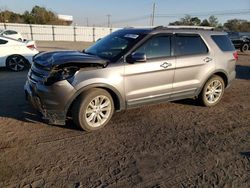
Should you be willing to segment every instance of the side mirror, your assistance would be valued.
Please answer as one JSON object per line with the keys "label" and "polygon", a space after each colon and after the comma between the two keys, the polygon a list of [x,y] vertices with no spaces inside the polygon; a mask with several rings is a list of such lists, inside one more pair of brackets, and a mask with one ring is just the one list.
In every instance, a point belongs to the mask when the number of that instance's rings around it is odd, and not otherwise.
{"label": "side mirror", "polygon": [[129,55],[126,60],[127,60],[128,63],[141,62],[146,62],[147,60],[146,54],[144,53],[134,53],[130,55]]}

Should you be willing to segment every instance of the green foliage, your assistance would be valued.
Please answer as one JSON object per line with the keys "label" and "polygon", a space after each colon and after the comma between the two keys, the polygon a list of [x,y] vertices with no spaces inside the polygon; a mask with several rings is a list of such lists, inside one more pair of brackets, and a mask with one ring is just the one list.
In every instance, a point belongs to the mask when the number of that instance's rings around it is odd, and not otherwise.
{"label": "green foliage", "polygon": [[7,10],[3,11],[1,11],[0,14],[0,22],[15,22],[22,23],[25,21],[21,18],[23,17],[19,14],[17,14]]}
{"label": "green foliage", "polygon": [[229,20],[224,24],[224,28],[231,31],[245,32],[249,32],[250,30],[250,21],[238,19],[231,19],[233,20]]}
{"label": "green foliage", "polygon": [[34,6],[31,11],[26,11],[21,15],[22,14],[17,14],[13,12],[9,11],[0,11],[0,22],[20,23],[33,24],[44,24],[63,25],[67,25],[72,24],[65,21],[59,19],[55,13],[43,7],[38,6]]}
{"label": "green foliage", "polygon": [[168,24],[171,25],[180,25],[197,26],[203,26],[218,27],[219,23],[217,18],[214,16],[210,16],[207,21],[207,19],[205,19],[202,21],[197,17],[191,17],[190,15],[186,15],[185,17],[180,19],[180,21],[178,21]]}
{"label": "green foliage", "polygon": [[185,17],[180,19],[180,21],[176,21],[172,23],[168,24],[171,25],[187,25],[192,26],[192,25],[196,26],[200,25],[201,21],[198,17],[191,17],[190,15],[186,15]]}
{"label": "green foliage", "polygon": [[214,16],[213,15],[208,18],[209,26],[214,27],[218,27],[219,23],[218,19]]}
{"label": "green foliage", "polygon": [[198,26],[205,26],[214,27],[221,30],[226,30],[240,32],[250,32],[250,21],[245,20],[237,19],[228,20],[224,25],[220,24],[217,17],[213,16],[213,15],[208,18],[201,21],[198,17],[192,17],[189,15],[187,15],[183,18],[182,18],[178,21],[173,22],[168,25],[179,25]]}
{"label": "green foliage", "polygon": [[208,20],[206,19],[205,19],[201,22],[200,26],[210,26],[210,24]]}

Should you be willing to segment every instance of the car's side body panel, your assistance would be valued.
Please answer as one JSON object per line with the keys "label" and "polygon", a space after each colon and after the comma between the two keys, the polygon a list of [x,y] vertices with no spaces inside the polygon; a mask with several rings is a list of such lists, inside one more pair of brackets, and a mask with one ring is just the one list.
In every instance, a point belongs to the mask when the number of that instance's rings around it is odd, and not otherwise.
{"label": "car's side body panel", "polygon": [[[127,64],[125,65],[124,82],[125,87],[126,99],[128,106],[133,106],[145,103],[145,102],[154,100],[158,100],[158,98],[166,99],[167,100],[170,96],[172,92],[173,86],[173,82],[175,66],[175,58],[171,57],[172,58],[165,58],[157,60],[148,61],[144,63]],[[170,66],[165,68],[164,69],[164,64],[168,63]]]}

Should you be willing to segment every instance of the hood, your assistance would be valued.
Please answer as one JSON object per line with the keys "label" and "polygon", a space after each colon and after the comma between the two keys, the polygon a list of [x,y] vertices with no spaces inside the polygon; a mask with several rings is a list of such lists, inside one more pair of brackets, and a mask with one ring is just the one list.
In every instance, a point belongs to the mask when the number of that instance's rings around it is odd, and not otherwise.
{"label": "hood", "polygon": [[99,66],[106,67],[108,63],[107,60],[102,59],[96,56],[83,53],[84,52],[76,51],[55,51],[51,52],[44,52],[40,53],[35,56],[34,55],[33,61],[38,64],[44,67],[49,68],[57,66],[70,65],[72,64],[81,66],[82,67],[95,66]]}

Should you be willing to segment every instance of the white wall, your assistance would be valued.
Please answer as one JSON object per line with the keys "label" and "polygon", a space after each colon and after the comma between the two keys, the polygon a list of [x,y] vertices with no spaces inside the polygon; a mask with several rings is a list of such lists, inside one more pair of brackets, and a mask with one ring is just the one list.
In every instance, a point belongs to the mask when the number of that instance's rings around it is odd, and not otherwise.
{"label": "white wall", "polygon": [[92,42],[104,37],[114,31],[120,29],[118,28],[114,28],[96,27],[92,27],[70,26],[60,26],[46,25],[24,24],[4,23],[0,23],[0,29],[9,29],[17,31],[21,33],[25,39],[33,40],[60,41],[79,41]]}

